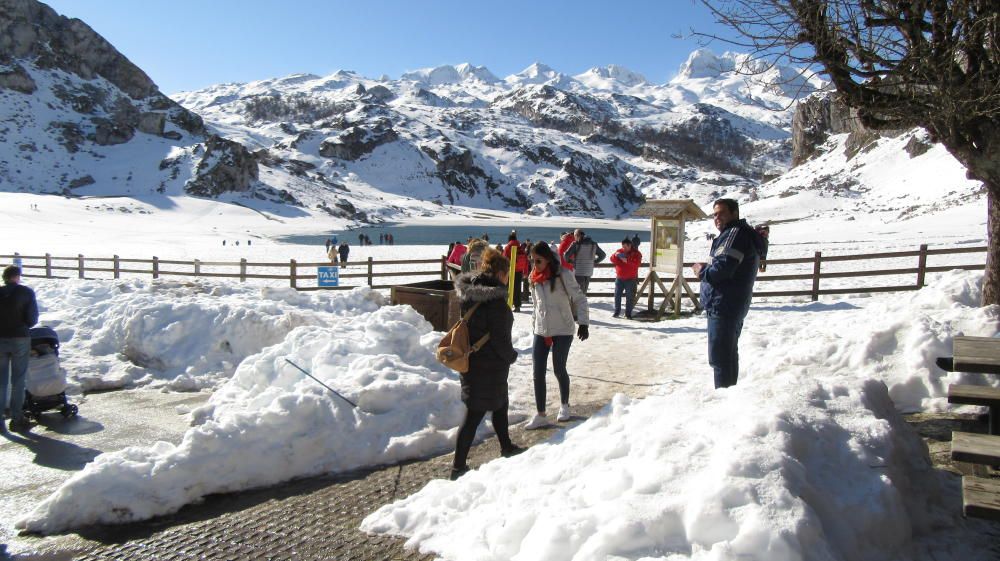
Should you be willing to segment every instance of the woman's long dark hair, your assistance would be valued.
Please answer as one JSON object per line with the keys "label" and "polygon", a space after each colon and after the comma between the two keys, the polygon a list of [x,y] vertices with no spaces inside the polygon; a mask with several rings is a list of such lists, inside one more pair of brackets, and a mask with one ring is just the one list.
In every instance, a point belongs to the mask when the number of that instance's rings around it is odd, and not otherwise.
{"label": "woman's long dark hair", "polygon": [[548,266],[551,272],[550,284],[551,282],[550,290],[554,290],[556,281],[560,274],[560,259],[552,250],[550,246],[545,241],[540,241],[532,245],[530,252],[542,257],[548,261]]}

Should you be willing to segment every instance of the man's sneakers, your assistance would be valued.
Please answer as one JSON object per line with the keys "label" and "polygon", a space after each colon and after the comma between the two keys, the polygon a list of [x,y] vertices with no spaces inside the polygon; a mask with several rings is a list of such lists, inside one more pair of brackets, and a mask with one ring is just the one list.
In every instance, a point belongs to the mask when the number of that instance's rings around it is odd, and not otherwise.
{"label": "man's sneakers", "polygon": [[544,414],[537,414],[532,417],[532,419],[523,427],[527,430],[534,430],[539,429],[550,426],[552,424],[548,417]]}
{"label": "man's sneakers", "polygon": [[557,418],[557,421],[562,422],[569,421],[571,417],[570,410],[568,404],[561,404]]}
{"label": "man's sneakers", "polygon": [[527,449],[513,444],[509,447],[501,450],[501,457],[508,458],[522,453]]}

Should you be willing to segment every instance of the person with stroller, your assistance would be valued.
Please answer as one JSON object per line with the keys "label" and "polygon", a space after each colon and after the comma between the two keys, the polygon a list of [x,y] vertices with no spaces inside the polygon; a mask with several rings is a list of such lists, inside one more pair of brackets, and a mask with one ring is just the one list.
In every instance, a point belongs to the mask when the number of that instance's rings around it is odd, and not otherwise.
{"label": "person with stroller", "polygon": [[29,429],[30,425],[24,415],[23,410],[27,369],[31,344],[29,329],[38,322],[38,309],[34,292],[29,288],[21,285],[21,268],[9,265],[3,272],[2,277],[4,285],[0,289],[0,401],[6,409],[10,390],[9,405],[9,429],[13,432],[23,432]]}
{"label": "person with stroller", "polygon": [[546,414],[546,372],[550,350],[553,358],[553,370],[559,385],[560,403],[557,421],[566,421],[570,419],[569,397],[570,381],[566,366],[574,332],[574,323],[579,324],[576,334],[582,342],[589,337],[589,314],[587,300],[577,283],[572,272],[560,267],[559,259],[545,242],[539,242],[531,248],[531,261],[533,268],[530,277],[533,306],[533,322],[534,342],[532,356],[535,403],[537,413],[524,427],[529,430],[537,429],[551,424]]}
{"label": "person with stroller", "polygon": [[456,278],[455,289],[464,315],[475,305],[479,305],[468,321],[469,341],[479,341],[485,334],[490,337],[480,349],[469,356],[469,369],[461,378],[461,398],[467,408],[464,422],[459,430],[451,475],[453,481],[468,471],[467,458],[478,427],[488,412],[492,411],[492,424],[500,444],[502,457],[514,456],[525,449],[513,444],[509,435],[508,408],[508,377],[510,366],[516,361],[517,353],[512,344],[513,315],[506,303],[509,266],[509,260],[490,247],[483,251],[479,270],[462,274]]}

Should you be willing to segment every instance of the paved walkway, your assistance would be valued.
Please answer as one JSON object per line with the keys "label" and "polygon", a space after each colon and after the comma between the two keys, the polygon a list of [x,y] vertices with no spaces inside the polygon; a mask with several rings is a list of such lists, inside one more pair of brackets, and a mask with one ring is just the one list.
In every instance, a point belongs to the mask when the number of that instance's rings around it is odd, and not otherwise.
{"label": "paved walkway", "polygon": [[[18,561],[106,560],[149,561],[214,560],[335,560],[340,561],[429,560],[435,557],[404,548],[404,540],[385,536],[370,536],[358,530],[361,520],[381,506],[418,491],[430,480],[449,476],[452,455],[447,455],[345,475],[304,479],[265,489],[209,497],[201,504],[186,507],[176,514],[141,523],[119,526],[104,526],[81,530],[70,542],[46,543],[50,538],[20,536],[19,541],[38,553],[15,557]],[[468,462],[473,468],[499,456],[499,447],[494,437],[474,447]],[[514,426],[512,436],[517,444],[530,445],[546,439],[564,428],[526,431]],[[573,419],[560,427],[575,426],[603,406],[603,402],[572,407]]]}

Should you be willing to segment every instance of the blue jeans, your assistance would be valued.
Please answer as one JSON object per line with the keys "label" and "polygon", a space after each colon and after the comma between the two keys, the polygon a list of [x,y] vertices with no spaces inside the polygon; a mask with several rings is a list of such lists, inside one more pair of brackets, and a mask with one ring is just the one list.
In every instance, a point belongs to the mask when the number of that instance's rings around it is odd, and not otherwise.
{"label": "blue jeans", "polygon": [[16,421],[23,419],[23,406],[25,394],[26,375],[30,350],[30,338],[0,338],[0,403],[6,408],[8,401],[8,391],[10,387],[10,419]]}
{"label": "blue jeans", "polygon": [[[544,342],[544,337],[535,334],[532,356],[533,360],[533,373],[536,408],[539,413],[546,411],[546,378],[547,362],[550,349]],[[560,394],[561,404],[568,404],[569,398],[570,381],[566,366],[569,352],[573,339],[573,335],[553,336],[552,352],[554,373],[558,382]]]}
{"label": "blue jeans", "polygon": [[736,385],[739,371],[738,341],[743,325],[743,318],[730,318],[709,316],[707,325],[709,362],[714,372],[715,387],[720,388]]}
{"label": "blue jeans", "polygon": [[624,280],[620,279],[615,279],[614,306],[614,315],[620,315],[621,309],[621,298],[624,292],[626,299],[626,317],[631,318],[633,309],[635,304],[635,294],[637,286],[637,278]]}

